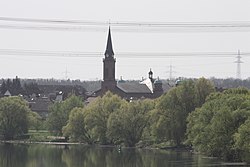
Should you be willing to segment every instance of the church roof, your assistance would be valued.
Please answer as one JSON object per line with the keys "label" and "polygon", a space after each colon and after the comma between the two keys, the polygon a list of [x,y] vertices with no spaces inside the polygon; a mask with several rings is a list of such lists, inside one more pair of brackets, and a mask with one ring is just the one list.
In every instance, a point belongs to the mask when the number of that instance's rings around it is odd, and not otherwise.
{"label": "church roof", "polygon": [[125,82],[118,82],[117,85],[117,87],[123,91],[123,92],[128,93],[152,93],[150,89],[148,88],[146,84],[135,83]]}
{"label": "church roof", "polygon": [[106,49],[105,54],[105,55],[109,54],[107,55],[112,56],[114,55],[112,44],[111,33],[110,28],[109,26],[109,31],[108,36]]}
{"label": "church roof", "polygon": [[152,94],[153,92],[153,83],[152,82],[153,78],[152,80],[149,78],[146,79],[140,82],[141,85],[146,85],[151,92]]}

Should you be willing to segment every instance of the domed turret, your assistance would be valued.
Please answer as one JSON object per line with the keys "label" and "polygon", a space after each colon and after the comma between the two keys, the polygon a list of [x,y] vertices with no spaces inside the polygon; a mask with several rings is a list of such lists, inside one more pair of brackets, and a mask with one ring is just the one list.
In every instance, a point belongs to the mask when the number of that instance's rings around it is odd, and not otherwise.
{"label": "domed turret", "polygon": [[122,77],[121,75],[120,80],[116,81],[119,83],[125,83],[125,82]]}
{"label": "domed turret", "polygon": [[159,76],[154,82],[154,84],[162,84],[162,82],[159,78]]}

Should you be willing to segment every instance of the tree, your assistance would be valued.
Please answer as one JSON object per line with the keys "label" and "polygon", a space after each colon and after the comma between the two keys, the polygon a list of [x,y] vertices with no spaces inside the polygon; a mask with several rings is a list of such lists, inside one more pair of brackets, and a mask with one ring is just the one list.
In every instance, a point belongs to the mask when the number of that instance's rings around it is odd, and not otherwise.
{"label": "tree", "polygon": [[30,112],[26,102],[22,99],[19,97],[6,97],[0,99],[0,134],[4,136],[2,137],[6,140],[10,140],[19,135],[21,135],[27,133],[28,127],[28,112]]}
{"label": "tree", "polygon": [[148,123],[149,119],[149,115],[148,112],[153,109],[153,105],[154,106],[152,101],[147,100],[139,101],[141,100],[129,103],[124,103],[119,111],[111,113],[111,114],[108,120],[108,129],[107,133],[110,139],[112,139],[114,143],[115,143],[119,144],[124,142],[125,146],[134,147],[136,143],[137,143],[141,140],[143,132]]}
{"label": "tree", "polygon": [[90,130],[89,132],[86,128],[85,117],[85,109],[83,108],[74,108],[70,113],[69,120],[66,126],[63,127],[63,135],[65,136],[69,136],[75,141],[84,142],[88,142],[86,143],[92,144],[93,142],[93,138],[91,135]]}
{"label": "tree", "polygon": [[109,144],[111,141],[108,140],[107,133],[107,125],[110,114],[118,111],[123,103],[126,103],[126,101],[121,99],[121,98],[116,95],[114,95],[110,92],[108,92],[102,97],[97,97],[97,99],[91,103],[86,107],[86,115],[85,120],[86,124],[86,128],[90,130],[91,132],[91,136],[93,136],[95,142],[97,142],[103,144]]}
{"label": "tree", "polygon": [[195,97],[194,90],[195,84],[194,86],[194,81],[190,80],[188,80],[183,82],[178,86],[172,89],[166,94],[161,97],[156,105],[156,111],[159,116],[158,115],[158,119],[152,126],[154,127],[152,132],[155,136],[158,141],[173,141],[175,145],[180,145],[182,141],[184,141],[185,134],[186,130],[186,119],[189,113],[195,109]]}
{"label": "tree", "polygon": [[23,89],[20,82],[20,79],[16,76],[15,80],[14,78],[12,82],[12,87],[11,91],[12,95],[18,95],[23,93]]}
{"label": "tree", "polygon": [[8,90],[9,90],[12,96],[18,95],[23,93],[23,89],[21,85],[20,79],[16,76],[16,78],[11,81],[10,79],[7,79],[6,83],[3,79],[3,85],[1,87],[1,93],[3,94]]}
{"label": "tree", "polygon": [[74,108],[77,107],[83,107],[84,105],[82,100],[80,97],[73,95],[62,102],[57,102],[52,105],[49,109],[49,113],[47,121],[47,125],[49,130],[59,135],[62,135],[62,128],[66,125],[69,118],[70,111]]}
{"label": "tree", "polygon": [[0,93],[3,94],[7,91],[7,89],[5,81],[3,80],[2,84],[1,85],[1,92]]}
{"label": "tree", "polygon": [[204,78],[201,78],[199,79],[195,82],[195,94],[197,102],[197,106],[200,107],[201,107],[203,103],[204,105],[207,96],[213,92],[215,92],[215,89],[213,83],[211,81]]}
{"label": "tree", "polygon": [[32,82],[27,84],[25,82],[24,87],[24,91],[25,95],[29,95],[28,96],[33,94],[33,93],[37,95],[38,95],[43,92],[39,89],[39,88],[37,83]]}
{"label": "tree", "polygon": [[188,114],[195,110],[195,108],[201,106],[205,101],[207,97],[210,93],[214,91],[214,88],[211,82],[203,78],[196,81],[190,80],[186,80],[182,82],[176,87],[172,89],[166,94],[160,97],[156,105],[156,110],[152,113],[154,121],[151,127],[152,133],[158,142],[166,141],[170,141],[174,144],[178,146],[182,144],[185,140],[186,129],[187,125],[186,121]]}
{"label": "tree", "polygon": [[7,79],[6,84],[6,89],[8,90],[12,90],[12,81],[9,79]]}
{"label": "tree", "polygon": [[235,143],[235,147],[240,150],[242,150],[242,160],[249,162],[250,162],[250,118],[248,118],[248,120],[243,124],[239,127],[238,132],[234,135]]}
{"label": "tree", "polygon": [[[187,143],[191,144],[196,150],[207,154],[213,156],[221,157],[226,160],[239,160],[241,156],[239,156],[242,151],[239,143],[241,143],[239,139],[241,138],[239,134],[237,135],[238,128],[242,126],[250,116],[250,93],[247,89],[241,88],[236,89],[231,89],[226,91],[222,93],[214,93],[210,95],[205,103],[201,108],[197,109],[188,116],[187,137]],[[238,143],[235,140],[234,136],[239,136],[235,138]],[[238,149],[235,145],[239,146]]]}
{"label": "tree", "polygon": [[29,127],[30,129],[34,129],[38,131],[41,127],[42,125],[42,118],[38,113],[34,112],[28,112],[28,119]]}

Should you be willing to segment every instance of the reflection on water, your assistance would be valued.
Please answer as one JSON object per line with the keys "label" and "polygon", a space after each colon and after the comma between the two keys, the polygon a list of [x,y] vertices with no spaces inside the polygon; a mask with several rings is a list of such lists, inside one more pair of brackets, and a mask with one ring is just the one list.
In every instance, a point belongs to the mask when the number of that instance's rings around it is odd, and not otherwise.
{"label": "reflection on water", "polygon": [[0,167],[165,167],[173,167],[208,166],[218,166],[220,163],[215,159],[206,159],[201,156],[192,154],[186,151],[172,151],[158,150],[136,149],[122,149],[120,152],[117,148],[103,147],[98,147],[78,145],[67,146],[61,145],[42,145],[8,144],[0,144]]}

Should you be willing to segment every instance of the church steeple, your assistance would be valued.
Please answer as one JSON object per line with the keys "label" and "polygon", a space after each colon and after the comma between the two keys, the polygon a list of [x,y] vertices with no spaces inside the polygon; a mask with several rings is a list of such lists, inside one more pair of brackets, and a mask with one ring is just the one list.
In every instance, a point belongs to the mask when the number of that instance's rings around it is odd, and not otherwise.
{"label": "church steeple", "polygon": [[106,50],[104,55],[106,56],[104,57],[113,57],[114,55],[112,44],[111,34],[110,27],[109,28],[108,37],[107,41]]}
{"label": "church steeple", "polygon": [[105,54],[105,58],[103,60],[103,80],[106,81],[114,81],[115,83],[115,65],[116,59],[115,61],[114,54],[112,44],[111,34],[110,27],[109,28],[108,37],[107,41],[106,50],[104,56]]}

